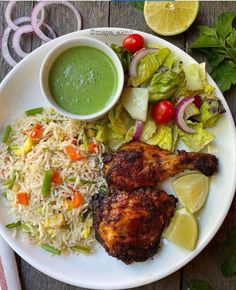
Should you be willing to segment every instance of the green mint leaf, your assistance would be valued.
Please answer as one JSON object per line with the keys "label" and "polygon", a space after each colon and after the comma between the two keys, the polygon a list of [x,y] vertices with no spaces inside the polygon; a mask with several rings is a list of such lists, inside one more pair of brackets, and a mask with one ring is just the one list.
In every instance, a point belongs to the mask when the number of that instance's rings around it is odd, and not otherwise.
{"label": "green mint leaf", "polygon": [[200,48],[213,47],[217,47],[219,46],[219,42],[218,37],[214,29],[209,27],[205,25],[201,25],[199,26],[198,27],[199,33],[198,38],[188,47],[193,48]]}
{"label": "green mint leaf", "polygon": [[190,282],[189,285],[188,287],[187,285],[187,290],[213,290],[213,289],[210,284],[206,281],[202,280],[194,280]]}
{"label": "green mint leaf", "polygon": [[232,29],[232,31],[226,39],[227,44],[232,48],[234,48],[236,44],[236,29]]}
{"label": "green mint leaf", "polygon": [[209,54],[208,61],[210,69],[210,71],[214,71],[217,67],[218,65],[224,61],[225,57],[224,55],[211,52],[213,53]]}
{"label": "green mint leaf", "polygon": [[235,68],[231,66],[229,62],[222,62],[213,72],[212,70],[212,74],[211,74],[213,78],[217,83],[222,92],[226,91],[227,90],[231,87],[232,84],[236,84],[236,70]]}
{"label": "green mint leaf", "polygon": [[209,37],[205,35],[199,35],[197,39],[189,46],[191,49],[202,48],[213,47],[217,47],[219,46],[218,39],[216,38]]}
{"label": "green mint leaf", "polygon": [[217,35],[215,29],[207,26],[208,25],[199,25],[198,28],[199,34],[209,36],[215,38],[217,38]]}
{"label": "green mint leaf", "polygon": [[230,277],[231,276],[235,273],[236,273],[236,249],[235,249],[230,256],[227,257],[222,264],[221,267],[222,274],[226,277]]}
{"label": "green mint leaf", "polygon": [[145,1],[131,1],[128,3],[136,8],[136,9],[143,10]]}
{"label": "green mint leaf", "polygon": [[234,19],[236,16],[236,12],[224,12],[226,13],[222,13],[218,18],[215,26],[216,28],[216,32],[219,37],[223,40],[225,40],[227,37],[232,31],[232,23]]}
{"label": "green mint leaf", "polygon": [[224,244],[223,259],[221,266],[221,269],[222,273],[225,277],[229,277],[235,273],[236,271],[236,227],[232,228],[227,236],[227,239]]}
{"label": "green mint leaf", "polygon": [[[232,48],[228,48],[228,52],[231,54],[231,58],[234,57],[232,58],[236,58],[236,46]],[[235,62],[236,64],[236,61]]]}

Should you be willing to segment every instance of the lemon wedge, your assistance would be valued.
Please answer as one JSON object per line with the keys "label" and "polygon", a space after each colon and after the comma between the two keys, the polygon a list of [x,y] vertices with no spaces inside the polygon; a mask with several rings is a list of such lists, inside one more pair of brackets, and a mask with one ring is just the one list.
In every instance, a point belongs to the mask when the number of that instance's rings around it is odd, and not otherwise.
{"label": "lemon wedge", "polygon": [[161,35],[167,36],[176,35],[185,31],[189,28],[194,21],[198,13],[199,9],[199,0],[195,0],[193,1],[156,1],[152,2],[150,1],[145,1],[144,10],[144,15],[147,25],[155,32]]}
{"label": "lemon wedge", "polygon": [[165,231],[164,230],[163,236],[170,241],[188,250],[193,250],[195,249],[198,237],[198,226],[194,216],[184,207],[177,210],[169,225]]}
{"label": "lemon wedge", "polygon": [[172,183],[174,190],[181,203],[192,213],[194,213],[201,209],[205,202],[207,198],[209,190],[209,178],[202,174],[198,173],[193,173],[195,174],[188,174],[180,177],[174,180]]}

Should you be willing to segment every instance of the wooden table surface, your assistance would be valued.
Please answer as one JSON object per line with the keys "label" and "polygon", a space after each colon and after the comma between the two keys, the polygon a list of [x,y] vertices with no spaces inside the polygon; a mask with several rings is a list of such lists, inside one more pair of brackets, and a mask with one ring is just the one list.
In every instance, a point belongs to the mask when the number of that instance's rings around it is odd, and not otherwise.
{"label": "wooden table surface", "polygon": [[[209,281],[214,290],[236,290],[236,276],[227,279],[222,276],[220,269],[220,245],[225,238],[227,230],[236,224],[236,198],[233,203],[225,221],[220,229],[209,245],[190,263],[175,273],[155,283],[135,289],[142,290],[185,290],[188,282],[193,279],[201,279]],[[96,2],[74,1],[73,3],[81,12],[83,19],[83,28],[102,27],[118,27],[135,29],[151,33],[153,32],[146,25],[142,12],[136,9],[127,3]],[[196,37],[196,26],[199,24],[205,24],[212,25],[219,14],[224,11],[236,11],[236,2],[211,1],[209,2],[200,2],[200,10],[197,19],[188,31],[177,36],[164,38],[172,43],[185,50],[187,46]],[[79,290],[80,288],[68,285],[53,279],[43,274],[31,266],[22,259],[17,256],[17,260],[23,290]],[[72,31],[76,24],[69,10],[61,5],[56,5],[49,9],[47,15],[47,23],[52,25],[60,36],[61,35]],[[17,4],[14,14],[15,17],[18,16],[28,15],[34,5],[34,1],[22,1]],[[226,98],[234,117],[236,121],[236,87],[225,94]],[[36,37],[26,36],[24,39],[23,48],[29,52],[39,46],[40,42]],[[3,12],[8,2],[0,1],[1,18],[0,25],[0,39],[6,25]],[[0,80],[2,80],[11,69],[1,56],[0,61]],[[198,53],[191,54],[200,62],[202,58]]]}

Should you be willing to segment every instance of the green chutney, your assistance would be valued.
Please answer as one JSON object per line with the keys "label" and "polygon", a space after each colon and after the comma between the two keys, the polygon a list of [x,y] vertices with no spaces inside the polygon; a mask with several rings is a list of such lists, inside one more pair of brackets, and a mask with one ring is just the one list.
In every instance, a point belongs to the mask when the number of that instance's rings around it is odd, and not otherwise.
{"label": "green chutney", "polygon": [[51,95],[59,106],[66,111],[74,114],[87,115],[95,113],[103,109],[112,99],[117,88],[118,76],[116,68],[112,60],[104,53],[100,50],[93,47],[85,46],[78,46],[70,48],[62,53],[54,62],[49,72],[49,87]]}

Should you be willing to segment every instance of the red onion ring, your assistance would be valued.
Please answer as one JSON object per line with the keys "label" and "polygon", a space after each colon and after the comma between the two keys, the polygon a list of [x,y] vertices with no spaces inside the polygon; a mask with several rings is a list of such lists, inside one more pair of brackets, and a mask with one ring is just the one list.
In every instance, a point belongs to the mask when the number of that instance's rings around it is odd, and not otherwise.
{"label": "red onion ring", "polygon": [[134,54],[130,64],[129,71],[129,73],[131,77],[135,77],[137,74],[137,67],[142,58],[148,54],[157,52],[158,49],[156,48],[146,48],[148,49],[143,48]]}
{"label": "red onion ring", "polygon": [[175,109],[175,120],[178,127],[182,130],[187,133],[193,134],[197,132],[196,131],[188,126],[185,121],[184,118],[184,114],[185,110],[189,104],[194,102],[194,96],[188,96],[181,100],[177,105]]}
{"label": "red onion ring", "polygon": [[21,57],[22,58],[26,57],[29,54],[25,52],[21,49],[20,42],[21,36],[24,34],[33,32],[33,28],[32,27],[29,23],[28,25],[21,26],[21,27],[17,29],[13,36],[12,43],[12,45],[17,55]]}
{"label": "red onion ring", "polygon": [[[42,25],[48,30],[52,37],[54,39],[58,37],[56,33],[51,26],[50,26],[46,23],[44,22]],[[46,42],[42,41],[42,45],[43,44]]]}
{"label": "red onion ring", "polygon": [[132,137],[133,140],[139,140],[142,133],[143,127],[143,122],[138,120],[135,121],[135,126],[134,131]]}
{"label": "red onion ring", "polygon": [[[12,57],[10,53],[8,45],[9,39],[10,34],[12,30],[12,28],[8,26],[4,31],[2,39],[1,46],[2,55],[6,62],[12,67],[14,67],[17,63]],[[18,25],[29,22],[31,21],[31,17],[25,16],[23,17],[21,17],[14,20],[14,24],[17,25]],[[18,43],[15,45],[19,48],[20,52],[18,51],[15,52],[22,57],[26,55],[27,55],[21,48],[19,43],[20,41],[20,36],[19,39],[15,39],[14,41]],[[43,26],[47,29],[54,39],[55,38],[58,37],[57,36],[55,32],[48,24],[44,23],[43,22]],[[31,25],[27,25],[30,26],[32,31],[31,32],[33,31]],[[19,30],[21,28],[20,26]],[[17,35],[19,33],[18,31]],[[22,31],[21,29],[20,32]],[[42,44],[44,43],[43,41]]]}
{"label": "red onion ring", "polygon": [[[19,28],[20,28],[16,23],[16,22],[12,20],[11,16],[12,10],[15,5],[17,1],[9,1],[9,2],[5,10],[5,19],[8,25],[11,29],[15,31]],[[43,23],[45,18],[45,11],[42,7],[41,12],[41,16],[39,22],[37,24],[40,28]]]}
{"label": "red onion ring", "polygon": [[[8,44],[9,37],[12,30],[12,28],[8,26],[5,30],[3,34],[1,46],[2,54],[3,57],[10,66],[14,67],[17,63],[12,57],[9,51]],[[14,23],[17,25],[19,25],[23,23],[30,22],[31,18],[26,16],[25,17],[21,17],[14,20]]]}
{"label": "red onion ring", "polygon": [[[26,57],[29,54],[25,52],[24,52],[21,47],[20,45],[20,41],[23,34],[31,33],[34,32],[33,28],[31,24],[29,24],[27,25],[21,26],[14,34],[13,36],[12,43],[14,49],[17,55],[21,57],[22,58]],[[47,24],[43,23],[43,26],[47,28],[52,35],[54,39],[55,38],[57,37],[56,34],[52,28]],[[42,43],[44,43],[43,41]]]}
{"label": "red onion ring", "polygon": [[35,33],[36,33],[38,37],[42,39],[44,41],[50,41],[51,39],[44,34],[40,28],[37,22],[38,15],[43,8],[48,5],[55,4],[61,4],[70,8],[75,15],[76,18],[78,23],[78,30],[80,30],[82,25],[82,21],[81,16],[77,9],[69,2],[65,1],[51,1],[49,2],[41,2],[36,5],[33,9],[31,16],[31,24]]}

